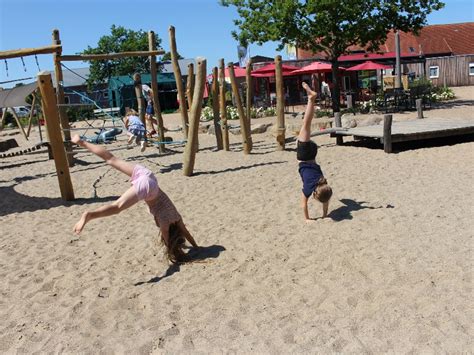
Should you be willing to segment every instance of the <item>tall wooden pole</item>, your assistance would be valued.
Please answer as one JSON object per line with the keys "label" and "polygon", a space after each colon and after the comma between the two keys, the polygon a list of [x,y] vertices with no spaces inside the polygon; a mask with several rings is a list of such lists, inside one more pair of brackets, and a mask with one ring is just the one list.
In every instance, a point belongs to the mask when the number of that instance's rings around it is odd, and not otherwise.
{"label": "tall wooden pole", "polygon": [[194,89],[193,102],[190,112],[190,121],[188,137],[184,152],[183,173],[186,176],[191,176],[193,173],[195,161],[195,157],[197,150],[197,144],[199,124],[202,107],[202,103],[206,78],[206,58],[197,58],[196,60],[197,66],[196,81]]}
{"label": "tall wooden pole", "polygon": [[229,75],[231,82],[232,89],[235,100],[240,121],[241,131],[243,144],[243,148],[244,154],[249,154],[252,148],[251,143],[251,138],[248,133],[249,132],[248,125],[248,121],[246,117],[243,109],[241,100],[240,95],[235,77],[234,66],[231,61],[228,65],[228,69]]}
{"label": "tall wooden pole", "polygon": [[251,118],[252,96],[252,84],[251,69],[252,71],[251,59],[249,59],[247,63],[246,72],[246,115],[248,123],[248,131],[247,133],[250,138],[251,136]]}
{"label": "tall wooden pole", "polygon": [[[152,55],[150,59],[151,87],[152,87],[154,112],[157,119],[158,131],[158,138],[160,142],[164,142],[165,137],[164,132],[164,127],[160,104],[159,99],[158,90],[157,73],[156,60],[156,56]],[[149,31],[148,36],[149,46],[149,50],[152,51],[156,50],[156,43],[155,34],[153,31]],[[159,144],[158,147],[161,154],[165,152],[165,148],[164,144]]]}
{"label": "tall wooden pole", "polygon": [[[56,91],[57,102],[59,106],[59,111],[61,126],[62,126],[65,144],[69,165],[70,166],[74,166],[74,160],[72,150],[72,146],[70,142],[71,137],[70,132],[70,128],[69,121],[67,115],[65,106],[63,106],[65,102],[64,95],[63,80],[63,76],[60,58],[62,51],[62,47],[59,47],[57,51],[53,54],[54,66],[55,67]],[[60,35],[58,29],[54,29],[52,35],[53,45],[61,45]]]}
{"label": "tall wooden pole", "polygon": [[145,127],[146,127],[145,112],[145,103],[143,95],[142,87],[141,76],[139,73],[135,73],[133,76],[135,93],[137,101],[137,110],[139,114],[139,117]]}
{"label": "tall wooden pole", "polygon": [[174,26],[169,26],[170,48],[171,58],[173,66],[175,77],[178,93],[180,109],[181,116],[182,120],[183,132],[185,139],[188,137],[188,114],[186,106],[186,100],[184,87],[182,79],[181,71],[179,66],[175,35],[175,30]]}
{"label": "tall wooden pole", "polygon": [[214,66],[213,70],[212,93],[212,97],[213,119],[216,138],[217,150],[223,150],[223,145],[222,132],[220,128],[219,121],[219,93],[218,72],[218,68]]}
{"label": "tall wooden pole", "polygon": [[285,150],[285,121],[284,112],[285,102],[283,82],[282,67],[282,59],[280,55],[275,57],[275,71],[276,87],[277,107],[276,109],[277,113],[277,138],[276,136],[277,144],[277,150]]}
{"label": "tall wooden pole", "polygon": [[52,83],[51,74],[43,71],[38,74],[38,85],[41,93],[42,101],[42,109],[44,117],[47,123],[46,127],[49,134],[50,144],[53,154],[62,199],[69,201],[75,198],[67,160],[61,132],[59,113]]}
{"label": "tall wooden pole", "polygon": [[191,64],[188,64],[188,73],[186,85],[186,92],[188,109],[190,110],[192,106],[193,97],[193,93],[195,82],[194,67],[193,63],[189,63]]}
{"label": "tall wooden pole", "polygon": [[34,91],[33,95],[33,99],[31,104],[31,108],[29,118],[27,133],[28,138],[29,136],[31,131],[32,125],[33,114],[35,110],[36,100],[36,96]]}
{"label": "tall wooden pole", "polygon": [[401,68],[400,47],[400,38],[399,31],[395,31],[395,49],[396,53],[395,78],[395,86],[394,84],[395,89],[400,89],[401,87]]}
{"label": "tall wooden pole", "polygon": [[219,100],[220,110],[221,126],[223,141],[224,151],[230,151],[229,142],[229,135],[227,123],[226,102],[226,90],[225,73],[225,69],[224,60],[223,58],[219,60]]}

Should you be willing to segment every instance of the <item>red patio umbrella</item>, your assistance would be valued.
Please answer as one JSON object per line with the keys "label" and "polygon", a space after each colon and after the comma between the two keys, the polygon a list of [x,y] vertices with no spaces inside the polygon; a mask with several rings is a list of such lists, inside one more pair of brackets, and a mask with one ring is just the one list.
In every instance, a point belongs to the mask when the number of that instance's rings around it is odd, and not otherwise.
{"label": "red patio umbrella", "polygon": [[346,69],[348,71],[354,71],[371,70],[388,69],[392,69],[392,66],[385,65],[377,63],[371,61],[367,61],[365,62]]}
{"label": "red patio umbrella", "polygon": [[[234,66],[234,73],[236,78],[243,77],[247,76],[246,75],[246,70],[247,69],[236,66]],[[228,67],[225,67],[225,77],[229,77],[229,71]],[[212,74],[209,74],[207,77],[209,80],[212,79]]]}
{"label": "red patio umbrella", "polygon": [[[255,70],[251,72],[251,75],[255,77],[270,77],[275,76],[275,69],[276,67],[274,63],[272,63],[265,66]],[[294,75],[291,73],[299,68],[297,67],[287,65],[282,64],[282,74],[285,76],[290,75]]]}
{"label": "red patio umbrella", "polygon": [[[313,62],[313,63],[298,69],[290,73],[293,75],[308,74],[316,73],[329,72],[333,71],[330,63],[317,62]],[[338,69],[342,69],[344,68],[340,68]]]}

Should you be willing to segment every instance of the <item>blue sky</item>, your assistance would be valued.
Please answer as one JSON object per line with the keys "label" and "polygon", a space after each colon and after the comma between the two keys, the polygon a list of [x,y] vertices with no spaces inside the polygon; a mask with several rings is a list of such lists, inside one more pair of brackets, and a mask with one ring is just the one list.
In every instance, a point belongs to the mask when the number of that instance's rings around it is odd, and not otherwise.
{"label": "blue sky", "polygon": [[[224,57],[226,62],[237,60],[237,44],[230,34],[235,27],[231,21],[237,17],[234,8],[226,8],[219,5],[217,0],[40,0],[0,0],[0,50],[5,50],[46,46],[51,44],[51,30],[57,27],[60,31],[64,54],[73,54],[81,51],[89,45],[94,47],[102,35],[109,34],[111,25],[119,25],[135,30],[153,30],[162,40],[162,48],[169,50],[168,33],[169,24],[175,26],[178,50],[184,57],[205,56],[208,61],[208,71],[218,63],[218,59]],[[445,0],[446,5],[444,9],[429,16],[428,23],[433,24],[467,22],[474,21],[474,8],[471,0]],[[24,57],[26,72],[20,59],[8,60],[8,78],[6,74],[5,62],[0,60],[0,82],[15,79],[35,76],[39,70],[34,57]],[[285,53],[276,53],[276,43],[268,43],[261,47],[254,45],[249,46],[252,55],[258,54],[273,57],[277,54],[282,54],[285,60]],[[52,55],[38,55],[40,70],[52,70]],[[68,66],[74,68],[87,66],[82,62],[72,62]]]}

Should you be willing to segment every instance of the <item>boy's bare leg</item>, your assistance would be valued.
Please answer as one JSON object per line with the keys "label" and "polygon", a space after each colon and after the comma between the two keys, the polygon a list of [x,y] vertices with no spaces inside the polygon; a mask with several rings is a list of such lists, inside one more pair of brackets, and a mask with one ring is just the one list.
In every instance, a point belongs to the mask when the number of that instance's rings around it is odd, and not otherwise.
{"label": "boy's bare leg", "polygon": [[80,146],[85,148],[96,155],[103,159],[106,163],[110,165],[116,169],[131,177],[133,173],[134,165],[116,157],[102,146],[93,144],[82,140],[78,135],[74,135],[71,139],[72,142]]}
{"label": "boy's bare leg", "polygon": [[303,82],[302,85],[307,92],[308,100],[303,120],[303,123],[299,133],[298,140],[301,142],[306,142],[310,140],[311,134],[311,123],[314,116],[314,104],[317,94],[311,89],[307,83]]}

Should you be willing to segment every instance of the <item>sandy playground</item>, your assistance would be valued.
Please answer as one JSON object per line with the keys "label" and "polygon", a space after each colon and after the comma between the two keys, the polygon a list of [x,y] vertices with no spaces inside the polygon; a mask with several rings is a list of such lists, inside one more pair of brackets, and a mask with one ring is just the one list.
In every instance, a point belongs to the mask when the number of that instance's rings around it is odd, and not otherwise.
{"label": "sandy playground", "polygon": [[[126,150],[124,137],[107,147],[120,157],[145,165],[157,173],[159,183],[175,203],[202,250],[195,254],[195,263],[169,267],[157,242],[158,232],[143,202],[117,216],[91,222],[79,238],[70,231],[82,212],[116,199],[129,185],[128,179],[83,150],[76,155],[81,162],[71,169],[77,201],[62,203],[53,164],[44,152],[0,160],[0,353],[241,353],[471,353],[473,348],[473,282],[474,142],[472,138],[439,140],[422,144],[394,145],[395,154],[385,154],[380,146],[355,143],[336,146],[333,138],[322,136],[315,138],[320,146],[318,160],[334,192],[329,217],[305,224],[300,207],[301,180],[298,175],[294,140],[287,143],[287,151],[275,152],[275,140],[270,132],[253,135],[254,151],[246,157],[241,151],[240,135],[230,135],[232,152],[214,151],[215,136],[201,133],[194,177],[186,178],[181,172],[183,147],[175,147],[162,157],[156,148]],[[426,112],[427,117],[474,119],[474,95],[472,87],[456,89],[458,100]],[[321,217],[321,207],[314,202],[310,203],[310,216]],[[415,117],[416,112],[394,115],[394,120]],[[175,116],[165,117],[166,126],[180,123]],[[4,139],[16,132],[7,130],[0,133]],[[92,199],[93,185],[96,180],[97,197]],[[170,134],[180,140],[180,132]],[[11,136],[22,142],[20,134]]]}

